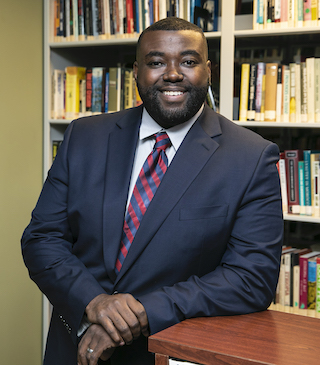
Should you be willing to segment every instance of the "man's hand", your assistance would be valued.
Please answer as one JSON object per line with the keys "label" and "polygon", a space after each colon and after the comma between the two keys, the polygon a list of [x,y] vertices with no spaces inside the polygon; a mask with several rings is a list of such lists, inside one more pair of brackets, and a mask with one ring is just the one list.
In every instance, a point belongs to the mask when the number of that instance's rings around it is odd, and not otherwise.
{"label": "man's hand", "polygon": [[[102,326],[96,324],[92,324],[88,329],[82,338],[78,346],[78,352],[77,357],[78,365],[97,365],[99,358],[106,360],[110,358],[114,351],[117,346],[103,328]],[[93,352],[87,352],[88,349]]]}
{"label": "man's hand", "polygon": [[143,305],[130,294],[118,294],[114,295],[100,294],[89,303],[86,308],[87,319],[92,323],[100,324],[105,330],[113,342],[118,346],[126,344],[131,344],[133,340],[139,337],[141,333],[145,336],[149,336],[148,325],[148,319]]}

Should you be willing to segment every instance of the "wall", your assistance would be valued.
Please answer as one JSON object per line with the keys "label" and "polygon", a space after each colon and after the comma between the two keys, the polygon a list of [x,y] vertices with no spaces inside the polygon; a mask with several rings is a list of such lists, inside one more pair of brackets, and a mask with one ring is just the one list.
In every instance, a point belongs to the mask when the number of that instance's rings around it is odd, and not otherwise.
{"label": "wall", "polygon": [[35,285],[29,278],[21,257],[20,246],[20,237],[30,218],[30,213],[35,204],[42,185],[42,35],[42,0],[0,0],[0,159],[0,321],[1,325],[0,342],[1,364],[26,365],[40,365],[41,358],[41,294]]}

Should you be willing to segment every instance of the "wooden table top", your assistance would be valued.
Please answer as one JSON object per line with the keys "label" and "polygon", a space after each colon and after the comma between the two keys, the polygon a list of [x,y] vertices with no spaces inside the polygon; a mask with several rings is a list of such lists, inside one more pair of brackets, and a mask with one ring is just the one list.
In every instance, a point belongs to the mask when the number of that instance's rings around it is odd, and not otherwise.
{"label": "wooden table top", "polygon": [[149,337],[149,351],[156,353],[206,365],[219,364],[230,364],[234,365],[253,364],[304,365],[320,365],[320,319],[268,310],[266,311],[244,315],[189,319]]}

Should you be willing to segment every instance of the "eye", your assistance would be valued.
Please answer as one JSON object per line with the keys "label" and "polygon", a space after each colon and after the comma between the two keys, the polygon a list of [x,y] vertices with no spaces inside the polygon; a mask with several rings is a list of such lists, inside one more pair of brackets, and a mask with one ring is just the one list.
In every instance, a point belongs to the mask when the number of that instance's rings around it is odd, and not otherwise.
{"label": "eye", "polygon": [[197,62],[193,60],[185,60],[187,61],[183,61],[182,64],[188,66],[192,66],[196,65]]}
{"label": "eye", "polygon": [[152,61],[148,63],[148,66],[152,67],[156,67],[154,68],[162,66],[164,64],[160,61]]}

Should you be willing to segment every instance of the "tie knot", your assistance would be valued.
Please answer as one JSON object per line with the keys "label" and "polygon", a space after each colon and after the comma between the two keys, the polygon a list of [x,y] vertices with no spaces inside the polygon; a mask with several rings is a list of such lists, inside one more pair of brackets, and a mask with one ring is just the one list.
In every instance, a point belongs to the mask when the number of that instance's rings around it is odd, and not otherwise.
{"label": "tie knot", "polygon": [[170,146],[171,146],[171,142],[169,137],[168,136],[166,132],[160,132],[156,134],[155,135],[156,139],[156,143],[155,144],[154,149],[158,149],[165,150]]}

